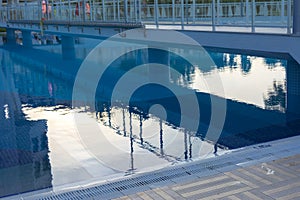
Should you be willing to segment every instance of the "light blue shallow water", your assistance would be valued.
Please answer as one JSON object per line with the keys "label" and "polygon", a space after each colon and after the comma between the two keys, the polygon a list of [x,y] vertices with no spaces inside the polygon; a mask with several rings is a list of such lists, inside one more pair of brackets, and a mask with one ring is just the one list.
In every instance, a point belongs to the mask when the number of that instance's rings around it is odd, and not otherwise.
{"label": "light blue shallow water", "polygon": [[[215,64],[192,66],[175,54],[168,54],[167,63],[178,72],[167,71],[167,82],[176,86],[181,93],[176,96],[167,87],[151,84],[139,88],[132,95],[129,108],[119,98],[117,102],[110,102],[111,94],[118,81],[135,65],[143,64],[143,52],[133,51],[117,59],[106,72],[105,76],[100,79],[95,96],[95,105],[90,106],[91,99],[86,99],[85,93],[89,88],[82,83],[82,97],[75,102],[80,102],[76,108],[72,109],[72,95],[74,79],[84,57],[101,41],[91,40],[84,40],[76,46],[76,57],[71,60],[62,60],[60,46],[36,47],[30,50],[19,47],[8,47],[0,50],[0,175],[0,197],[46,188],[57,188],[68,185],[75,185],[153,170],[170,165],[224,154],[231,149],[299,134],[300,127],[298,105],[299,100],[298,89],[300,84],[296,76],[300,71],[299,65],[287,57],[281,55],[255,56],[252,51],[247,55],[233,52],[225,53],[215,49],[207,49]],[[212,95],[216,100],[226,100],[226,116],[222,133],[216,145],[214,140],[206,135],[208,130],[212,114]],[[181,118],[179,97],[190,102],[190,94],[195,94],[197,104],[189,107],[199,107],[201,117],[188,113],[184,113],[190,121],[200,118],[196,131],[188,125],[184,126],[180,123]],[[221,93],[215,92],[211,95],[205,80],[214,80],[217,76],[221,79],[224,91]],[[154,51],[147,54],[149,60],[160,62],[154,56],[165,52]],[[136,80],[147,75],[147,71],[139,70]],[[162,107],[165,113],[155,113]],[[165,78],[164,74],[156,74]],[[120,93],[125,95],[126,90]]]}

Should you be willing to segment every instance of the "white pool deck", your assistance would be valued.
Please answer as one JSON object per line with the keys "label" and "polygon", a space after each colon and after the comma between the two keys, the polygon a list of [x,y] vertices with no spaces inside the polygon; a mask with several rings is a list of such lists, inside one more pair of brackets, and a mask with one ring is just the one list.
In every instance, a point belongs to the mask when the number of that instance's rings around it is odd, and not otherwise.
{"label": "white pool deck", "polygon": [[[233,153],[229,160],[239,155],[242,156],[253,153],[254,158],[264,155],[264,157],[253,160],[249,156],[244,157],[250,161],[248,161],[221,168],[214,171],[213,175],[209,174],[202,176],[194,177],[190,180],[184,179],[180,180],[168,185],[158,187],[154,187],[150,189],[132,194],[127,194],[115,199],[210,199],[238,200],[253,199],[257,200],[260,199],[264,200],[279,199],[285,200],[290,199],[300,199],[300,164],[299,143],[299,137],[296,137],[268,143],[265,147],[270,149],[263,149],[259,152],[252,152],[251,148],[259,148],[260,145],[246,148],[235,153]],[[289,149],[284,147],[292,147]]]}

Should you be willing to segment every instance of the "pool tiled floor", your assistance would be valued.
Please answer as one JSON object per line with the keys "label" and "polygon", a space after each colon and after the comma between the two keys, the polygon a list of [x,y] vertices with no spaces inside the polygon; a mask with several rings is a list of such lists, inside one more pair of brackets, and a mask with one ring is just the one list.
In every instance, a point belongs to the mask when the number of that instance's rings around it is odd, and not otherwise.
{"label": "pool tiled floor", "polygon": [[280,199],[284,200],[293,199],[300,199],[300,154],[296,154],[296,155],[273,160],[268,162],[264,162],[249,166],[244,167],[194,180],[157,188],[117,198],[116,200],[126,199],[157,200],[161,199],[166,200],[179,199],[217,199],[236,200],[240,199],[244,200],[249,199],[261,199],[265,200]]}

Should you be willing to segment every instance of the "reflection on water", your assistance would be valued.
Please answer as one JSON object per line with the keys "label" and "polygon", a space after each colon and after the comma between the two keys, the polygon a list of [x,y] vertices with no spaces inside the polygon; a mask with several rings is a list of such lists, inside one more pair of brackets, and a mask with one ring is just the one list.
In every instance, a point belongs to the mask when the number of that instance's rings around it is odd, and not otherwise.
{"label": "reflection on water", "polygon": [[285,83],[274,81],[273,86],[273,88],[268,91],[266,97],[264,97],[264,102],[267,109],[274,110],[278,110],[282,112],[285,112],[286,100],[286,90]]}
{"label": "reflection on water", "polygon": [[[212,80],[218,76],[221,78],[225,93],[223,97],[250,104],[263,108],[270,109],[269,105],[265,104],[265,99],[269,94],[269,90],[273,88],[273,83],[274,81],[283,86],[285,85],[286,75],[286,60],[282,60],[267,58],[234,54],[210,52],[210,56],[214,59],[216,66],[189,66],[185,65],[185,68],[181,68],[179,71],[182,76],[180,77],[173,77],[171,74],[171,79],[176,78],[173,81],[181,85],[186,86],[201,92],[210,92],[202,78],[204,77],[208,80]],[[183,67],[175,62],[174,65],[178,66]],[[283,87],[283,92],[285,93],[285,87]],[[239,84],[232,84],[237,83]]]}
{"label": "reflection on water", "polygon": [[[147,171],[182,162],[225,154],[228,148],[235,148],[299,134],[299,113],[295,108],[300,96],[293,88],[298,88],[300,80],[287,78],[293,75],[287,73],[299,74],[299,68],[296,63],[284,60],[236,54],[209,52],[216,65],[211,66],[205,65],[192,66],[174,54],[169,55],[168,63],[180,73],[168,73],[169,81],[185,91],[195,90],[200,110],[200,122],[197,130],[192,130],[187,127],[179,127],[180,117],[176,98],[165,90],[154,85],[140,88],[133,94],[133,100],[128,108],[120,102],[112,105],[104,90],[112,89],[114,82],[133,66],[145,62],[141,58],[141,52],[133,52],[129,53],[112,64],[111,73],[103,87],[101,80],[97,91],[95,108],[84,106],[71,109],[71,100],[74,78],[81,60],[63,61],[51,50],[45,51],[32,49],[31,55],[39,54],[38,62],[34,62],[35,58],[28,53],[26,57],[5,50],[0,51],[1,66],[0,71],[0,187],[0,197],[39,189],[64,185],[83,183]],[[207,86],[202,79],[213,79],[217,76],[221,78],[225,92],[223,96],[217,93],[213,94],[227,100],[226,121],[219,141],[210,141],[206,134],[211,118],[211,102]],[[166,119],[153,111],[155,105],[162,105],[165,109]],[[90,138],[78,134],[77,126],[84,126]],[[85,145],[83,139],[93,144],[94,152]],[[100,129],[92,129],[89,125],[96,121]],[[153,93],[165,94],[158,99],[153,98]],[[54,56],[57,60],[42,59],[49,55]],[[80,121],[74,121],[74,113],[78,114]],[[147,75],[146,71],[139,71],[139,76]],[[192,114],[187,114],[188,118],[193,119]],[[181,95],[184,100],[188,95]],[[89,100],[80,99],[84,102]]]}

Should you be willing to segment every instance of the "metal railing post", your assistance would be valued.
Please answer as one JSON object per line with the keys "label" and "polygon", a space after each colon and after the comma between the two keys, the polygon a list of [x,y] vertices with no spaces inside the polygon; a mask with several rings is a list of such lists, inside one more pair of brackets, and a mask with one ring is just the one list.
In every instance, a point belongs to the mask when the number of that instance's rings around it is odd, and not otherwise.
{"label": "metal railing post", "polygon": [[281,0],[281,22],[283,23],[284,22],[284,18],[285,6],[285,0]]}
{"label": "metal railing post", "polygon": [[[68,20],[71,21],[71,19],[72,13],[70,0],[68,0]],[[60,4],[60,6],[61,6],[61,5]]]}
{"label": "metal railing post", "polygon": [[158,0],[155,0],[154,3],[154,8],[155,18],[155,22],[156,28],[159,28],[158,19]]}
{"label": "metal railing post", "polygon": [[137,0],[134,0],[134,18],[135,18],[134,20],[136,23],[138,18],[137,13]]}
{"label": "metal railing post", "polygon": [[9,5],[7,5],[6,8],[6,16],[7,18],[6,19],[7,21],[10,20],[9,11]]}
{"label": "metal railing post", "polygon": [[[25,0],[24,5],[24,19],[27,19],[27,14],[26,9],[27,11],[26,7],[27,9],[27,0]],[[1,9],[2,7],[2,0],[1,2]]]}
{"label": "metal railing post", "polygon": [[116,4],[115,0],[113,0],[113,20],[116,21]]}
{"label": "metal railing post", "polygon": [[47,6],[49,6],[48,2],[49,4],[48,0],[45,0],[46,12],[45,14],[47,21],[49,17],[49,13],[48,9],[49,7]]}
{"label": "metal railing post", "polygon": [[291,0],[288,0],[287,3],[287,34],[291,34]]}
{"label": "metal railing post", "polygon": [[42,0],[40,2],[39,0],[38,9],[39,12],[38,12],[40,16],[39,18],[40,20],[43,16],[42,9]]}
{"label": "metal railing post", "polygon": [[[106,21],[106,10],[105,5],[106,7],[105,2],[105,0],[102,0],[102,20],[105,21]],[[127,1],[125,1],[126,3],[127,5]]]}
{"label": "metal railing post", "polygon": [[246,0],[245,7],[246,5],[245,12],[246,22],[248,25],[249,15],[249,0]]}
{"label": "metal railing post", "polygon": [[185,0],[185,7],[184,11],[186,20],[186,24],[190,23],[189,22],[189,11],[188,13],[189,9],[189,0]]}
{"label": "metal railing post", "polygon": [[220,0],[217,0],[217,24],[219,24],[220,12]]}
{"label": "metal railing post", "polygon": [[[124,13],[125,21],[127,24],[128,20],[128,0],[125,0],[124,3],[125,4],[124,7]],[[105,0],[101,0],[103,1]]]}
{"label": "metal railing post", "polygon": [[251,32],[253,32],[254,34],[255,30],[255,21],[256,9],[256,5],[255,0],[252,0],[252,9],[251,24]]}
{"label": "metal railing post", "polygon": [[183,31],[184,27],[184,0],[181,0],[181,28]]}
{"label": "metal railing post", "polygon": [[141,22],[142,14],[142,9],[141,0],[138,0],[138,18],[139,20],[137,21]]}
{"label": "metal railing post", "polygon": [[93,20],[94,16],[93,18],[94,14],[93,10],[94,8],[94,0],[89,0],[88,2],[90,7],[89,10],[89,21],[93,21]]}
{"label": "metal railing post", "polygon": [[212,0],[212,31],[216,31],[215,22],[215,0]]}
{"label": "metal railing post", "polygon": [[59,15],[60,20],[62,16],[62,1],[60,0],[59,3],[59,14],[58,12]]}
{"label": "metal railing post", "polygon": [[244,15],[244,5],[243,0],[241,0],[240,7],[240,11],[241,13],[240,14],[242,18]]}
{"label": "metal railing post", "polygon": [[120,0],[117,0],[117,12],[118,22],[120,22]]}
{"label": "metal railing post", "polygon": [[82,18],[85,23],[86,19],[86,0],[83,0],[82,6],[82,10],[83,16],[82,17],[84,18]]}
{"label": "metal railing post", "polygon": [[195,0],[193,0],[192,3],[192,21],[194,25],[195,23]]}
{"label": "metal railing post", "polygon": [[[76,7],[76,13],[78,9],[78,14],[77,14],[79,22],[81,20],[82,16],[81,17],[82,13],[81,15],[81,9],[82,9],[79,3],[78,1]],[[77,20],[77,19],[76,18],[76,20]]]}
{"label": "metal railing post", "polygon": [[172,0],[172,21],[174,25],[175,22],[175,0]]}

